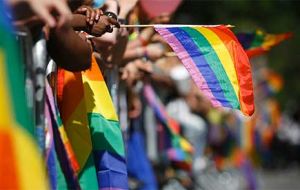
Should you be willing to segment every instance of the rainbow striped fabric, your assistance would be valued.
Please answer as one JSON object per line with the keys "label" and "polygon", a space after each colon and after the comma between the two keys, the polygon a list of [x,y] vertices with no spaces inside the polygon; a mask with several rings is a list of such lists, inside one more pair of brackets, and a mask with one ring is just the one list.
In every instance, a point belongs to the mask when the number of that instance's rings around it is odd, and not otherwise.
{"label": "rainbow striped fabric", "polygon": [[10,25],[10,21],[7,16],[7,10],[4,5],[4,1],[0,1],[0,83],[0,137],[0,153],[1,157],[0,162],[0,189],[49,189],[41,156],[38,151],[38,147],[33,138],[33,134],[29,134],[33,131],[33,125],[30,125],[28,114],[28,110],[26,106],[26,101],[24,81],[24,73],[22,69],[23,64],[20,60],[19,52],[12,27]]}
{"label": "rainbow striped fabric", "polygon": [[79,165],[78,175],[79,177],[79,182],[82,189],[97,189],[98,187],[95,164],[94,162],[92,150],[92,144],[89,126],[88,127],[88,122],[85,102],[82,78],[82,74],[79,72],[75,73],[59,69],[58,72],[57,82],[57,86],[58,106],[61,114],[61,118],[67,135],[69,139]]}
{"label": "rainbow striped fabric", "polygon": [[94,57],[92,57],[92,64],[90,69],[85,71],[82,76],[84,85],[84,92],[88,119],[92,138],[93,150],[96,166],[99,185],[99,189],[119,189],[117,190],[128,189],[127,174],[124,145],[121,130],[119,124],[118,117],[115,111],[114,106],[107,87],[101,72]]}
{"label": "rainbow striped fabric", "polygon": [[51,145],[47,148],[46,157],[46,161],[48,164],[48,173],[50,177],[51,187],[53,189],[80,189],[77,173],[79,169],[79,165],[77,161],[71,145],[66,133],[63,125],[61,119],[58,109],[55,103],[51,87],[46,79],[46,100],[45,111],[47,118],[47,123],[49,124],[46,131]]}
{"label": "rainbow striped fabric", "polygon": [[127,170],[125,160],[125,153],[121,131],[118,120],[112,101],[101,72],[94,57],[92,57],[92,65],[90,69],[80,73],[74,73],[63,70],[59,70],[58,83],[58,97],[60,109],[67,133],[81,168],[81,173],[90,172],[87,176],[86,180],[82,179],[83,174],[79,174],[80,178],[79,181],[83,189],[95,189],[92,185],[94,180],[90,181],[95,175],[97,184],[99,189],[128,189],[127,178]]}
{"label": "rainbow striped fabric", "polygon": [[269,34],[265,33],[260,30],[255,31],[257,32],[249,33],[241,33],[237,34],[237,37],[240,42],[245,50],[249,58],[260,55],[267,52],[268,51],[273,47],[277,45],[283,41],[292,37],[292,33],[274,34]]}
{"label": "rainbow striped fabric", "polygon": [[161,35],[172,48],[176,54],[181,60],[183,64],[186,68],[197,85],[210,100],[213,106],[218,107],[227,107],[241,110],[246,115],[252,115],[254,111],[254,101],[252,79],[251,70],[248,58],[245,52],[235,36],[227,27],[222,25],[212,26],[179,27],[170,25],[171,26],[163,26],[157,25],[155,28],[157,32]]}
{"label": "rainbow striped fabric", "polygon": [[168,148],[166,153],[169,160],[182,163],[186,166],[188,166],[187,169],[190,169],[191,164],[192,160],[193,148],[191,144],[183,137],[181,136],[179,123],[169,116],[165,108],[161,102],[159,98],[155,93],[153,88],[148,84],[147,83],[144,87],[144,95],[149,105],[153,110],[156,118],[159,124],[161,124],[166,130],[169,135],[171,143],[170,144],[171,146],[166,148]]}
{"label": "rainbow striped fabric", "polygon": [[58,85],[57,83],[58,103],[62,120],[74,151],[80,168],[79,171],[83,168],[92,150],[92,145],[91,138],[88,126],[88,121],[85,114],[82,114],[86,112],[86,108],[84,100],[83,86],[81,73],[74,73],[59,69],[58,72]]}

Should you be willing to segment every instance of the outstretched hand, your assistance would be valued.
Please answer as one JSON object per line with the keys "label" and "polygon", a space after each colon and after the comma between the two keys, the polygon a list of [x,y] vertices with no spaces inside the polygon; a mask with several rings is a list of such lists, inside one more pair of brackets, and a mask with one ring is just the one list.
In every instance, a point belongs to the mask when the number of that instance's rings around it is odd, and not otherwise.
{"label": "outstretched hand", "polygon": [[[47,24],[51,27],[59,26],[59,27],[63,25],[67,22],[72,18],[72,15],[70,9],[69,9],[65,0],[26,0],[30,5],[30,6],[37,16],[39,17]],[[53,12],[58,15],[58,19],[56,22],[55,16],[52,14]]]}
{"label": "outstretched hand", "polygon": [[[66,0],[6,0],[11,7],[12,7],[13,11],[17,11],[13,14],[18,15],[21,18],[17,18],[16,21],[20,24],[24,23],[25,24],[31,23],[33,19],[34,21],[35,22],[43,22],[43,23],[48,25],[52,28],[57,26],[60,27],[72,19],[72,14],[66,2]],[[17,9],[19,8],[17,7],[22,8],[21,10]]]}

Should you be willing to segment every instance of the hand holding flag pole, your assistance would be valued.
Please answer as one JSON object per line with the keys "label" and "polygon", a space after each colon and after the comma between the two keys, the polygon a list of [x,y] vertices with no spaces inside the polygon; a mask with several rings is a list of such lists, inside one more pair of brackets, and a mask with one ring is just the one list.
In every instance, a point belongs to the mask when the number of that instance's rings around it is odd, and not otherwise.
{"label": "hand holding flag pole", "polygon": [[[179,24],[138,24],[130,25],[122,24],[121,23],[120,28],[141,28],[154,27],[158,28],[163,27],[163,28],[168,27],[168,28],[179,27],[211,27],[222,26],[220,25],[195,25]],[[91,35],[87,35],[86,37],[87,39],[91,39],[95,37],[96,36]],[[232,28],[236,26],[232,25],[228,24],[229,25],[223,25],[229,28]],[[116,26],[112,26],[113,28],[117,28]]]}

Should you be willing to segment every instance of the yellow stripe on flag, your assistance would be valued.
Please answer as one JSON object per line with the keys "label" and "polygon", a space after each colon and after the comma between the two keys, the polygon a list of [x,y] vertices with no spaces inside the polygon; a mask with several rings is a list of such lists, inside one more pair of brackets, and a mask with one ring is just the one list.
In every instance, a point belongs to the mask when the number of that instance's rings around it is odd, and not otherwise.
{"label": "yellow stripe on flag", "polygon": [[115,111],[114,106],[110,98],[110,95],[104,81],[89,81],[83,74],[83,81],[87,83],[89,83],[89,85],[84,85],[85,91],[85,96],[90,97],[94,97],[94,101],[86,101],[87,111],[89,113],[97,113],[101,114],[104,118],[109,120],[118,121],[118,117]]}
{"label": "yellow stripe on flag", "polygon": [[[98,113],[102,115],[105,119],[110,120],[118,121],[118,117],[115,111],[115,109],[109,93],[108,89],[104,80],[102,74],[94,57],[92,57],[92,64],[90,69],[84,72],[81,73],[83,73],[82,78],[84,85],[84,87],[85,97],[89,97],[89,98],[86,102],[87,109],[87,113]],[[92,97],[94,97],[94,101],[89,100]]]}
{"label": "yellow stripe on flag", "polygon": [[[92,143],[91,138],[90,131],[87,118],[85,103],[84,99],[82,99],[74,111],[70,116],[68,120],[64,125],[66,133],[67,133],[74,152],[79,165],[81,170],[84,166],[92,150]],[[65,140],[65,138],[62,139]]]}
{"label": "yellow stripe on flag", "polygon": [[231,83],[234,89],[237,98],[238,96],[239,98],[239,94],[240,88],[239,90],[239,85],[235,68],[233,61],[229,52],[228,51],[226,46],[224,45],[222,40],[212,31],[207,28],[203,27],[195,27],[195,29],[199,32],[204,35],[204,37],[208,40],[212,47],[215,51],[222,64],[225,71],[228,76]]}
{"label": "yellow stripe on flag", "polygon": [[6,77],[6,71],[4,63],[5,61],[5,57],[2,49],[0,49],[0,72],[1,70],[0,79],[0,112],[1,114],[0,127],[2,126],[6,126],[10,125],[13,120],[13,116],[12,111],[10,105],[11,105],[11,101],[9,96],[8,94],[8,90]]}

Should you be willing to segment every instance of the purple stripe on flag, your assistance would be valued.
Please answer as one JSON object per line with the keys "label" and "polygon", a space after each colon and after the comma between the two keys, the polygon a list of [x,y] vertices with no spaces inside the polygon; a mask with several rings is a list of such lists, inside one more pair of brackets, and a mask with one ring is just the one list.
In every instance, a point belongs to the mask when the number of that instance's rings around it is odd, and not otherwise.
{"label": "purple stripe on flag", "polygon": [[45,113],[46,121],[48,122],[48,126],[47,130],[46,137],[50,137],[45,139],[50,141],[46,142],[46,152],[45,161],[47,164],[47,170],[48,172],[50,185],[51,189],[57,189],[57,174],[55,156],[55,150],[53,136],[52,126],[52,122],[49,110],[48,104],[45,104]]}
{"label": "purple stripe on flag", "polygon": [[209,99],[214,107],[221,107],[222,105],[214,96],[211,91],[206,82],[206,81],[198,69],[196,65],[193,60],[188,53],[175,36],[166,29],[164,28],[155,28],[155,29],[160,35],[164,36],[166,41],[170,44],[175,44],[172,46],[176,54],[181,60],[186,60],[182,62],[187,70],[188,70],[196,84]]}
{"label": "purple stripe on flag", "polygon": [[167,150],[167,154],[170,159],[170,160],[179,161],[186,161],[186,157],[184,151],[182,149],[176,148],[169,148],[171,149]]}

